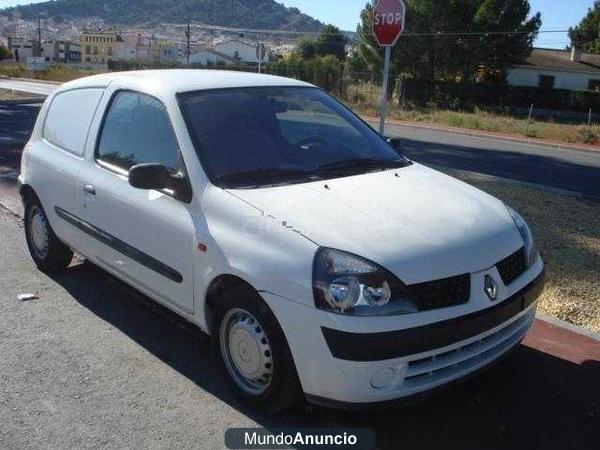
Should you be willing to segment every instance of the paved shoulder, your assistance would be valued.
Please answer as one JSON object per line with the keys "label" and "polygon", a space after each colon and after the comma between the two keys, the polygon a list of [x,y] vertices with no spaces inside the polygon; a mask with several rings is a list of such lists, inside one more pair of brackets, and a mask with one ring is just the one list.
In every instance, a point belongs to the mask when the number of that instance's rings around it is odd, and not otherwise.
{"label": "paved shoulder", "polygon": [[45,96],[49,95],[57,89],[60,85],[53,83],[49,83],[41,81],[32,81],[13,79],[0,79],[0,89],[12,90],[20,92],[30,93]]}

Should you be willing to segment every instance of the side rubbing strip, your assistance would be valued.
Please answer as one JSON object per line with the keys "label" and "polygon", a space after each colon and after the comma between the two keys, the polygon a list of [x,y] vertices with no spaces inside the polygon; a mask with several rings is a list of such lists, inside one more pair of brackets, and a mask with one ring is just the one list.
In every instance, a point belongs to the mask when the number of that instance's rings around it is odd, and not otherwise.
{"label": "side rubbing strip", "polygon": [[147,254],[113,236],[73,215],[59,207],[55,207],[55,211],[58,216],[72,225],[78,228],[87,234],[122,254],[139,263],[174,282],[181,283],[183,279],[182,275],[174,269],[166,265]]}

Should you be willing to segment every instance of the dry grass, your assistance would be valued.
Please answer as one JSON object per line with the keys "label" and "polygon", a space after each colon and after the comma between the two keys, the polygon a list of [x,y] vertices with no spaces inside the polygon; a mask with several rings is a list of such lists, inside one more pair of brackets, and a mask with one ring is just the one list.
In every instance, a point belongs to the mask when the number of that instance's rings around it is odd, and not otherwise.
{"label": "dry grass", "polygon": [[[397,101],[390,101],[388,109],[388,117],[392,119],[425,124],[435,124],[458,128],[463,128],[491,132],[495,132],[523,137],[546,139],[559,142],[597,145],[600,146],[600,125],[591,126],[555,123],[551,121],[532,120],[528,128],[527,120],[505,115],[477,110],[473,112],[460,112],[434,109],[408,110],[400,110]],[[347,88],[345,103],[354,110],[366,115],[375,116],[379,115],[379,106],[380,88],[369,83],[351,85]]]}
{"label": "dry grass", "polygon": [[600,332],[600,204],[595,204],[566,195],[554,193],[465,172],[455,173],[451,174],[499,198],[519,211],[529,223],[535,236],[537,245],[546,264],[547,274],[547,282],[545,290],[541,297],[539,310],[544,313],[586,328],[595,332]]}
{"label": "dry grass", "polygon": [[54,65],[51,65],[44,71],[35,72],[27,71],[24,66],[19,65],[13,66],[0,67],[0,75],[16,78],[26,78],[61,82],[65,82],[103,72],[105,71],[90,70],[59,64]]}

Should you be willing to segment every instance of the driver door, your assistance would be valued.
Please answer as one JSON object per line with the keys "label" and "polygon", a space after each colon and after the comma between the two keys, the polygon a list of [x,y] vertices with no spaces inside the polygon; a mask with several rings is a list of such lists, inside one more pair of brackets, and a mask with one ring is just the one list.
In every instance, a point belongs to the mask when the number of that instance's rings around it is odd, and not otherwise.
{"label": "driver door", "polygon": [[128,171],[133,165],[144,163],[160,163],[172,170],[185,172],[177,141],[165,106],[156,98],[137,92],[121,90],[115,92],[108,106],[99,133],[93,158],[88,158],[81,169],[79,183],[83,205],[81,219],[91,238],[85,251],[88,256],[156,299],[189,313],[193,313],[193,269],[194,225],[190,214],[189,205],[177,199],[167,191],[141,190],[128,185]]}

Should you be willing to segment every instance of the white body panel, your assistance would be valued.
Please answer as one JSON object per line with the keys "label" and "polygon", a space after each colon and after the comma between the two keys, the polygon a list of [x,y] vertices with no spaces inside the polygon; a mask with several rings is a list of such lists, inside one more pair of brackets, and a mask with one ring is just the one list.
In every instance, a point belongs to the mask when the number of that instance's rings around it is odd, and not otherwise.
{"label": "white body panel", "polygon": [[[339,401],[370,402],[396,398],[434,387],[487,364],[517,342],[531,324],[534,306],[494,329],[447,348],[394,360],[362,363],[334,359],[319,328],[323,327],[355,333],[371,333],[402,330],[459,317],[493,306],[482,289],[472,289],[468,303],[412,314],[376,317],[354,317],[317,310],[313,300],[312,273],[315,253],[321,245],[355,253],[384,267],[409,284],[469,273],[473,286],[482,286],[485,274],[500,279],[495,264],[524,244],[504,204],[472,187],[418,164],[405,168],[319,182],[260,189],[226,190],[211,185],[197,156],[176,99],[176,93],[205,89],[260,86],[309,86],[301,82],[283,78],[231,72],[185,70],[181,71],[146,71],[100,75],[64,84],[46,100],[23,158],[21,181],[37,193],[58,237],[102,267],[207,331],[205,304],[209,284],[220,275],[234,275],[248,282],[260,293],[277,318],[287,338],[305,393]],[[100,165],[93,155],[103,118],[114,92],[132,90],[151,95],[163,103],[171,122],[193,191],[191,202],[185,203],[161,192],[135,189],[129,185],[126,174],[118,174]],[[62,92],[86,88],[100,89],[104,92],[90,124],[84,125],[84,148],[67,151],[47,143],[43,131],[49,104]],[[467,361],[453,374],[410,387],[403,380],[410,372],[409,362],[477,342],[481,349],[494,347],[498,350],[490,357]],[[93,237],[54,213],[57,206],[180,273],[182,282],[174,282]],[[499,282],[497,305],[541,274],[544,265],[539,258],[535,265],[508,287]],[[376,369],[393,367],[398,377],[388,389],[372,389],[368,383]],[[84,190],[89,184],[95,188],[95,196]],[[198,244],[206,245],[206,251],[198,251]],[[83,133],[75,123],[73,133]]]}

